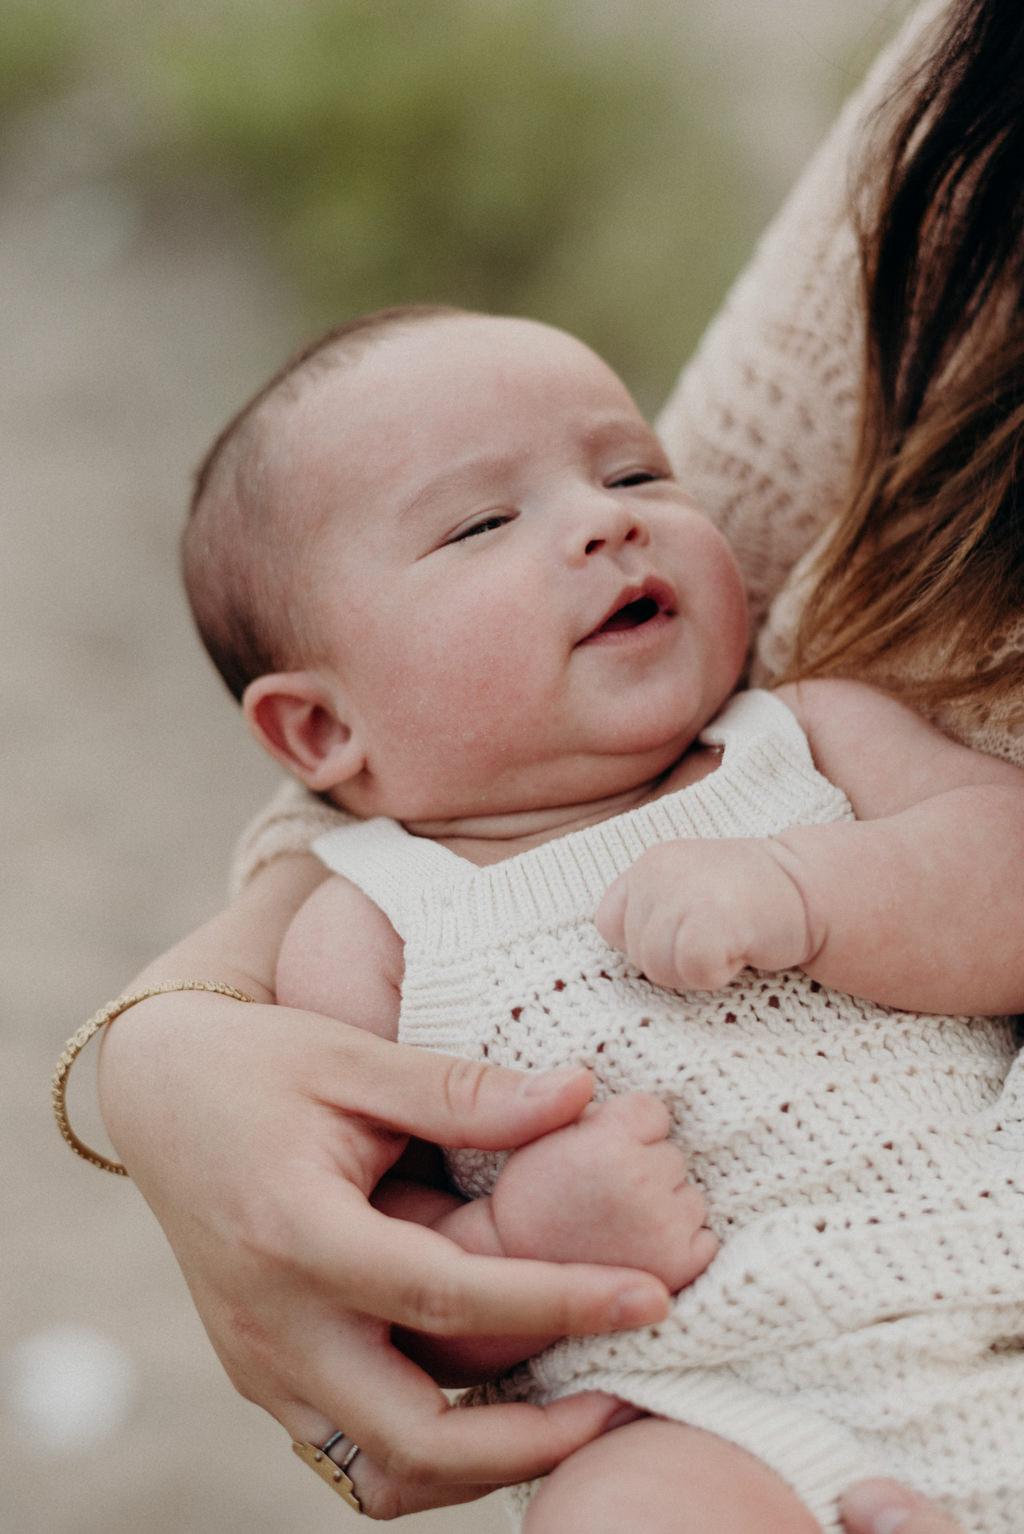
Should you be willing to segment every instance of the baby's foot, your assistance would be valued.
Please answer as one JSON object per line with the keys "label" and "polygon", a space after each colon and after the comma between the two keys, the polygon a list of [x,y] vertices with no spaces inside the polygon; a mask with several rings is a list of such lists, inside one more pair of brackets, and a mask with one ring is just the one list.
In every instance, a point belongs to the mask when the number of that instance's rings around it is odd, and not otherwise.
{"label": "baby's foot", "polygon": [[700,1190],[689,1180],[684,1154],[667,1139],[669,1115],[658,1097],[633,1093],[590,1106],[578,1120],[514,1152],[503,1169],[492,1194],[492,1216],[507,1255],[562,1261],[620,1264],[643,1269],[660,1277],[672,1293],[688,1284],[709,1264],[717,1249],[717,1239],[704,1224],[706,1205]]}

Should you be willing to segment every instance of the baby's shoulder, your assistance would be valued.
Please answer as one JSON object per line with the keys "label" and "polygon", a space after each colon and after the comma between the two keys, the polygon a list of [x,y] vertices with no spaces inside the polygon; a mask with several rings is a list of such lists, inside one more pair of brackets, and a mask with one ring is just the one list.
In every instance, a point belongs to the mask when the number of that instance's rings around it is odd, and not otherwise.
{"label": "baby's shoulder", "polygon": [[1024,772],[1008,763],[975,751],[949,737],[909,704],[869,684],[846,678],[818,678],[780,686],[776,694],[793,712],[805,733],[817,768],[847,794],[859,819],[873,819],[895,814],[936,795],[966,787],[1001,787],[1024,793]]}

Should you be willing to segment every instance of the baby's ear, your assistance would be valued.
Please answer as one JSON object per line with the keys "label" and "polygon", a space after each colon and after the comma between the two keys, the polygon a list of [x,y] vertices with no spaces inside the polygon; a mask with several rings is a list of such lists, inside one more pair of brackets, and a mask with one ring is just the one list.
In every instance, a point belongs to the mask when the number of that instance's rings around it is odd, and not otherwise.
{"label": "baby's ear", "polygon": [[313,671],[265,674],[248,685],[241,702],[250,731],[262,747],[311,790],[323,793],[339,786],[361,772],[366,757],[355,731],[340,714],[343,707],[335,689]]}

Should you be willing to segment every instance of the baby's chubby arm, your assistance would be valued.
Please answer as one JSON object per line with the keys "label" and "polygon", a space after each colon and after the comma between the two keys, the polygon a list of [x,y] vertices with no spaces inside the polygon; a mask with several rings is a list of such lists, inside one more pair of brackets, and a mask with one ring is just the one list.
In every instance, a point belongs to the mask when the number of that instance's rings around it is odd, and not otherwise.
{"label": "baby's chubby arm", "polygon": [[[718,1241],[704,1225],[705,1200],[688,1178],[684,1154],[668,1140],[669,1118],[664,1105],[654,1096],[631,1094],[587,1107],[578,1120],[511,1153],[490,1196],[467,1202],[444,1186],[443,1170],[431,1147],[412,1145],[371,1199],[384,1214],[427,1225],[476,1255],[604,1264],[643,1269],[661,1278],[671,1293],[692,1281],[712,1260]],[[335,876],[324,883],[299,911],[283,941],[276,978],[278,1001],[335,1016],[391,1039],[397,1038],[403,958],[402,943],[384,914],[350,882]],[[408,1349],[445,1383],[463,1384],[488,1377],[556,1339],[548,1336],[408,1341]]]}
{"label": "baby's chubby arm", "polygon": [[608,891],[595,918],[600,932],[656,983],[681,989],[716,989],[747,964],[767,971],[798,967],[828,986],[892,1006],[927,1012],[997,1014],[1024,1010],[1024,771],[953,742],[906,705],[864,684],[829,678],[782,687],[777,694],[798,716],[819,769],[848,795],[858,820],[792,828],[772,837],[669,843],[645,853]]}

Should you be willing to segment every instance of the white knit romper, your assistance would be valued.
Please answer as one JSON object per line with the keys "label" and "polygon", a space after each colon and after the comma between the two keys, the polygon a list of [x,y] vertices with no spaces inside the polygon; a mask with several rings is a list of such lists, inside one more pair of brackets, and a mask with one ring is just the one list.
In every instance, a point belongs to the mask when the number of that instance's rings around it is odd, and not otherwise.
{"label": "white knit romper", "polygon": [[[830,992],[798,971],[772,975],[747,970],[719,992],[686,994],[658,989],[599,937],[591,918],[607,886],[647,847],[673,838],[769,835],[789,826],[853,818],[846,797],[815,770],[805,737],[790,711],[769,693],[750,692],[734,698],[700,738],[724,749],[720,768],[692,786],[483,870],[386,819],[340,827],[316,841],[318,856],[365,891],[389,917],[406,946],[399,1036],[404,1042],[527,1070],[581,1062],[594,1072],[598,1097],[635,1089],[663,1098],[722,1247],[708,1270],[675,1298],[669,1320],[624,1334],[562,1340],[489,1389],[492,1398],[546,1401],[584,1389],[606,1390],[654,1413],[706,1428],[751,1450],[791,1483],[826,1530],[839,1529],[835,1498],[862,1473],[887,1472],[939,1501],[973,1534],[1023,1534],[1024,1520],[1024,1099],[1012,1027],[1006,1020],[911,1015]],[[460,1150],[447,1157],[457,1186],[471,1197],[489,1191],[503,1161],[500,1155]]]}

